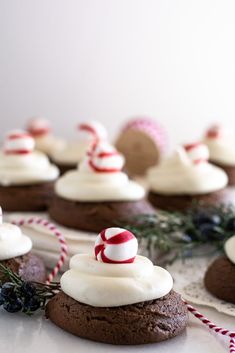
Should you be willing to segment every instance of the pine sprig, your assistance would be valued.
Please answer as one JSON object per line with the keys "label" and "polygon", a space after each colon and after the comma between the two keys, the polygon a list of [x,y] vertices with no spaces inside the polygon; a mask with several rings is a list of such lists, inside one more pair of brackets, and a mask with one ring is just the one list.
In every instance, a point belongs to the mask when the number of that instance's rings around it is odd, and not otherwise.
{"label": "pine sprig", "polygon": [[0,270],[1,278],[4,278],[4,281],[0,281],[0,304],[6,311],[11,312],[18,312],[20,311],[28,315],[32,315],[36,311],[39,309],[45,310],[46,301],[56,295],[60,289],[60,283],[54,282],[48,284],[37,282],[33,282],[25,281],[17,274],[7,267],[0,263]]}
{"label": "pine sprig", "polygon": [[153,215],[148,214],[136,216],[130,224],[122,223],[121,226],[129,230],[135,234],[139,241],[148,252],[148,256],[155,260],[156,256],[161,263],[171,263],[179,258],[185,258],[194,256],[207,255],[217,251],[223,251],[224,242],[230,237],[235,234],[235,208],[232,206],[217,205],[219,206],[204,207],[200,204],[194,204],[186,213],[180,212],[173,212],[158,211]]}

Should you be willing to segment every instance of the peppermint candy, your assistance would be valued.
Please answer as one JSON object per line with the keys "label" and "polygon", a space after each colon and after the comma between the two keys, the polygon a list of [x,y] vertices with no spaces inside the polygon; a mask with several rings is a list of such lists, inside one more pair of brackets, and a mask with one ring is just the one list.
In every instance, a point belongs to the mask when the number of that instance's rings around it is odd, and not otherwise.
{"label": "peppermint candy", "polygon": [[217,124],[212,125],[208,130],[207,129],[206,136],[207,138],[216,139],[221,137],[224,133],[224,129],[221,125]]}
{"label": "peppermint candy", "polygon": [[101,172],[105,173],[114,172],[118,172],[122,170],[124,163],[124,157],[111,145],[107,142],[103,141],[97,141],[90,149],[87,153],[88,157],[88,163],[91,169],[96,172]]}
{"label": "peppermint candy", "polygon": [[34,117],[30,119],[27,126],[27,130],[32,136],[36,137],[48,134],[51,129],[51,126],[49,121],[48,120],[41,117]]}
{"label": "peppermint candy", "polygon": [[84,138],[87,139],[87,138],[93,141],[106,140],[107,138],[107,132],[103,125],[100,122],[96,121],[89,121],[91,122],[81,123],[78,126],[78,130],[83,133],[84,133]]}
{"label": "peppermint candy", "polygon": [[34,148],[35,144],[34,140],[31,136],[31,135],[26,132],[22,130],[15,130],[10,132],[6,135],[3,147],[3,150],[5,154],[28,154],[32,152]]}
{"label": "peppermint candy", "polygon": [[121,228],[111,227],[113,228],[108,228],[101,231],[101,232],[97,237],[95,243],[95,254],[96,260],[101,262],[115,264],[123,264],[130,263],[134,262],[134,260],[137,254],[138,247],[138,243],[136,237],[129,231]]}
{"label": "peppermint candy", "polygon": [[195,142],[197,143],[188,144],[184,145],[184,148],[187,153],[187,154],[190,159],[195,164],[197,164],[208,161],[209,157],[209,152],[208,147],[204,144],[200,142]]}

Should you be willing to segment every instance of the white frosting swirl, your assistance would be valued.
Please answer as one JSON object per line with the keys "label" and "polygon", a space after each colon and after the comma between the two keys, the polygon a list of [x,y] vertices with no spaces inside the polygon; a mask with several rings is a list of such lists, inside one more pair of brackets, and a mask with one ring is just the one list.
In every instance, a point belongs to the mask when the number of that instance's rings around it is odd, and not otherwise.
{"label": "white frosting swirl", "polygon": [[22,233],[19,227],[16,226],[8,223],[4,223],[0,224],[0,261],[9,259],[27,254],[31,249],[32,247],[32,242],[30,238],[23,234]]}
{"label": "white frosting swirl", "polygon": [[147,176],[149,185],[151,191],[168,195],[180,195],[187,194],[191,195],[198,194],[204,194],[220,190],[226,186],[228,181],[227,175],[223,170],[204,161],[197,164],[193,163],[183,148],[179,147],[172,156],[161,161],[159,165],[150,169]]}
{"label": "white frosting swirl", "polygon": [[51,164],[48,159],[43,153],[35,151],[28,154],[5,154],[0,151],[0,185],[6,186],[13,185],[25,185],[41,183],[54,180],[59,176],[59,171],[57,167]]}
{"label": "white frosting swirl", "polygon": [[55,190],[57,194],[63,198],[70,200],[89,202],[88,201],[96,202],[103,201],[133,201],[142,199],[145,195],[144,188],[135,182],[129,180],[127,175],[122,172],[113,172],[109,173],[103,172],[96,173],[89,165],[89,158],[86,157],[80,164],[77,170],[73,170],[66,173],[60,178],[57,181],[55,185]]}
{"label": "white frosting swirl", "polygon": [[68,165],[73,164],[75,167],[77,164],[82,158],[85,154],[90,144],[85,142],[81,141],[79,142],[74,142],[68,143],[61,149],[52,151],[51,156],[51,158],[55,163]]}
{"label": "white frosting swirl", "polygon": [[218,163],[222,165],[233,166],[235,166],[235,144],[234,140],[231,136],[224,134],[223,134],[216,137],[205,137],[203,141],[208,147],[210,155],[210,160],[213,162]]}
{"label": "white frosting swirl", "polygon": [[154,266],[150,260],[142,256],[136,256],[135,262],[128,264],[110,264],[96,261],[91,255],[83,254],[73,256],[70,262],[70,270],[64,273],[60,280],[62,290],[68,295],[79,302],[96,307],[113,307],[131,304],[160,298],[169,293],[173,286],[173,281],[171,276],[168,271],[158,266]]}
{"label": "white frosting swirl", "polygon": [[65,141],[61,140],[63,139],[58,138],[53,135],[49,133],[41,136],[36,136],[34,137],[35,141],[35,148],[40,151],[47,154],[47,155],[51,155],[53,152],[54,151],[58,151],[63,149],[65,145]]}
{"label": "white frosting swirl", "polygon": [[224,248],[226,255],[230,261],[234,264],[235,264],[235,235],[231,237],[225,242],[224,247]]}

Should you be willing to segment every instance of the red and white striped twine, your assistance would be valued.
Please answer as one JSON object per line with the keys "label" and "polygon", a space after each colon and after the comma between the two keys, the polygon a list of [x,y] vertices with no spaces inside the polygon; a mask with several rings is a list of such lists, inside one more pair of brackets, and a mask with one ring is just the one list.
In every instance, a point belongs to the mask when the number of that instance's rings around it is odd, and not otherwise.
{"label": "red and white striped twine", "polygon": [[41,218],[35,217],[31,217],[33,218],[25,219],[21,219],[16,221],[12,221],[12,223],[16,225],[21,226],[39,225],[44,227],[48,230],[56,237],[60,244],[60,255],[58,260],[55,266],[51,272],[49,274],[46,281],[46,284],[49,284],[57,274],[63,265],[68,254],[68,250],[66,241],[63,235],[62,234],[55,225],[47,220]]}
{"label": "red and white striped twine", "polygon": [[230,343],[229,350],[230,348],[230,353],[235,353],[235,331],[231,331],[227,329],[225,329],[216,325],[207,318],[191,305],[184,301],[186,305],[189,312],[191,313],[205,325],[210,329],[216,333],[216,334],[220,334],[224,336],[230,337]]}

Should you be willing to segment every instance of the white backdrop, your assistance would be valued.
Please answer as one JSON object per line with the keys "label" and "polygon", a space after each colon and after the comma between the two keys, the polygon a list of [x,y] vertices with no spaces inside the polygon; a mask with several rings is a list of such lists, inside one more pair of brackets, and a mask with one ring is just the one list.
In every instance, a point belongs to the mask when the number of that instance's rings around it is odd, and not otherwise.
{"label": "white backdrop", "polygon": [[222,120],[235,129],[235,19],[235,1],[230,0],[0,0],[0,105],[1,133],[7,129],[22,126],[27,117],[37,114],[42,114],[52,120],[56,131],[68,135],[72,135],[74,126],[78,120],[90,118],[98,119],[104,122],[113,134],[127,117],[144,114],[158,119],[166,126],[173,141],[189,141],[200,135],[205,126],[213,120]]}

